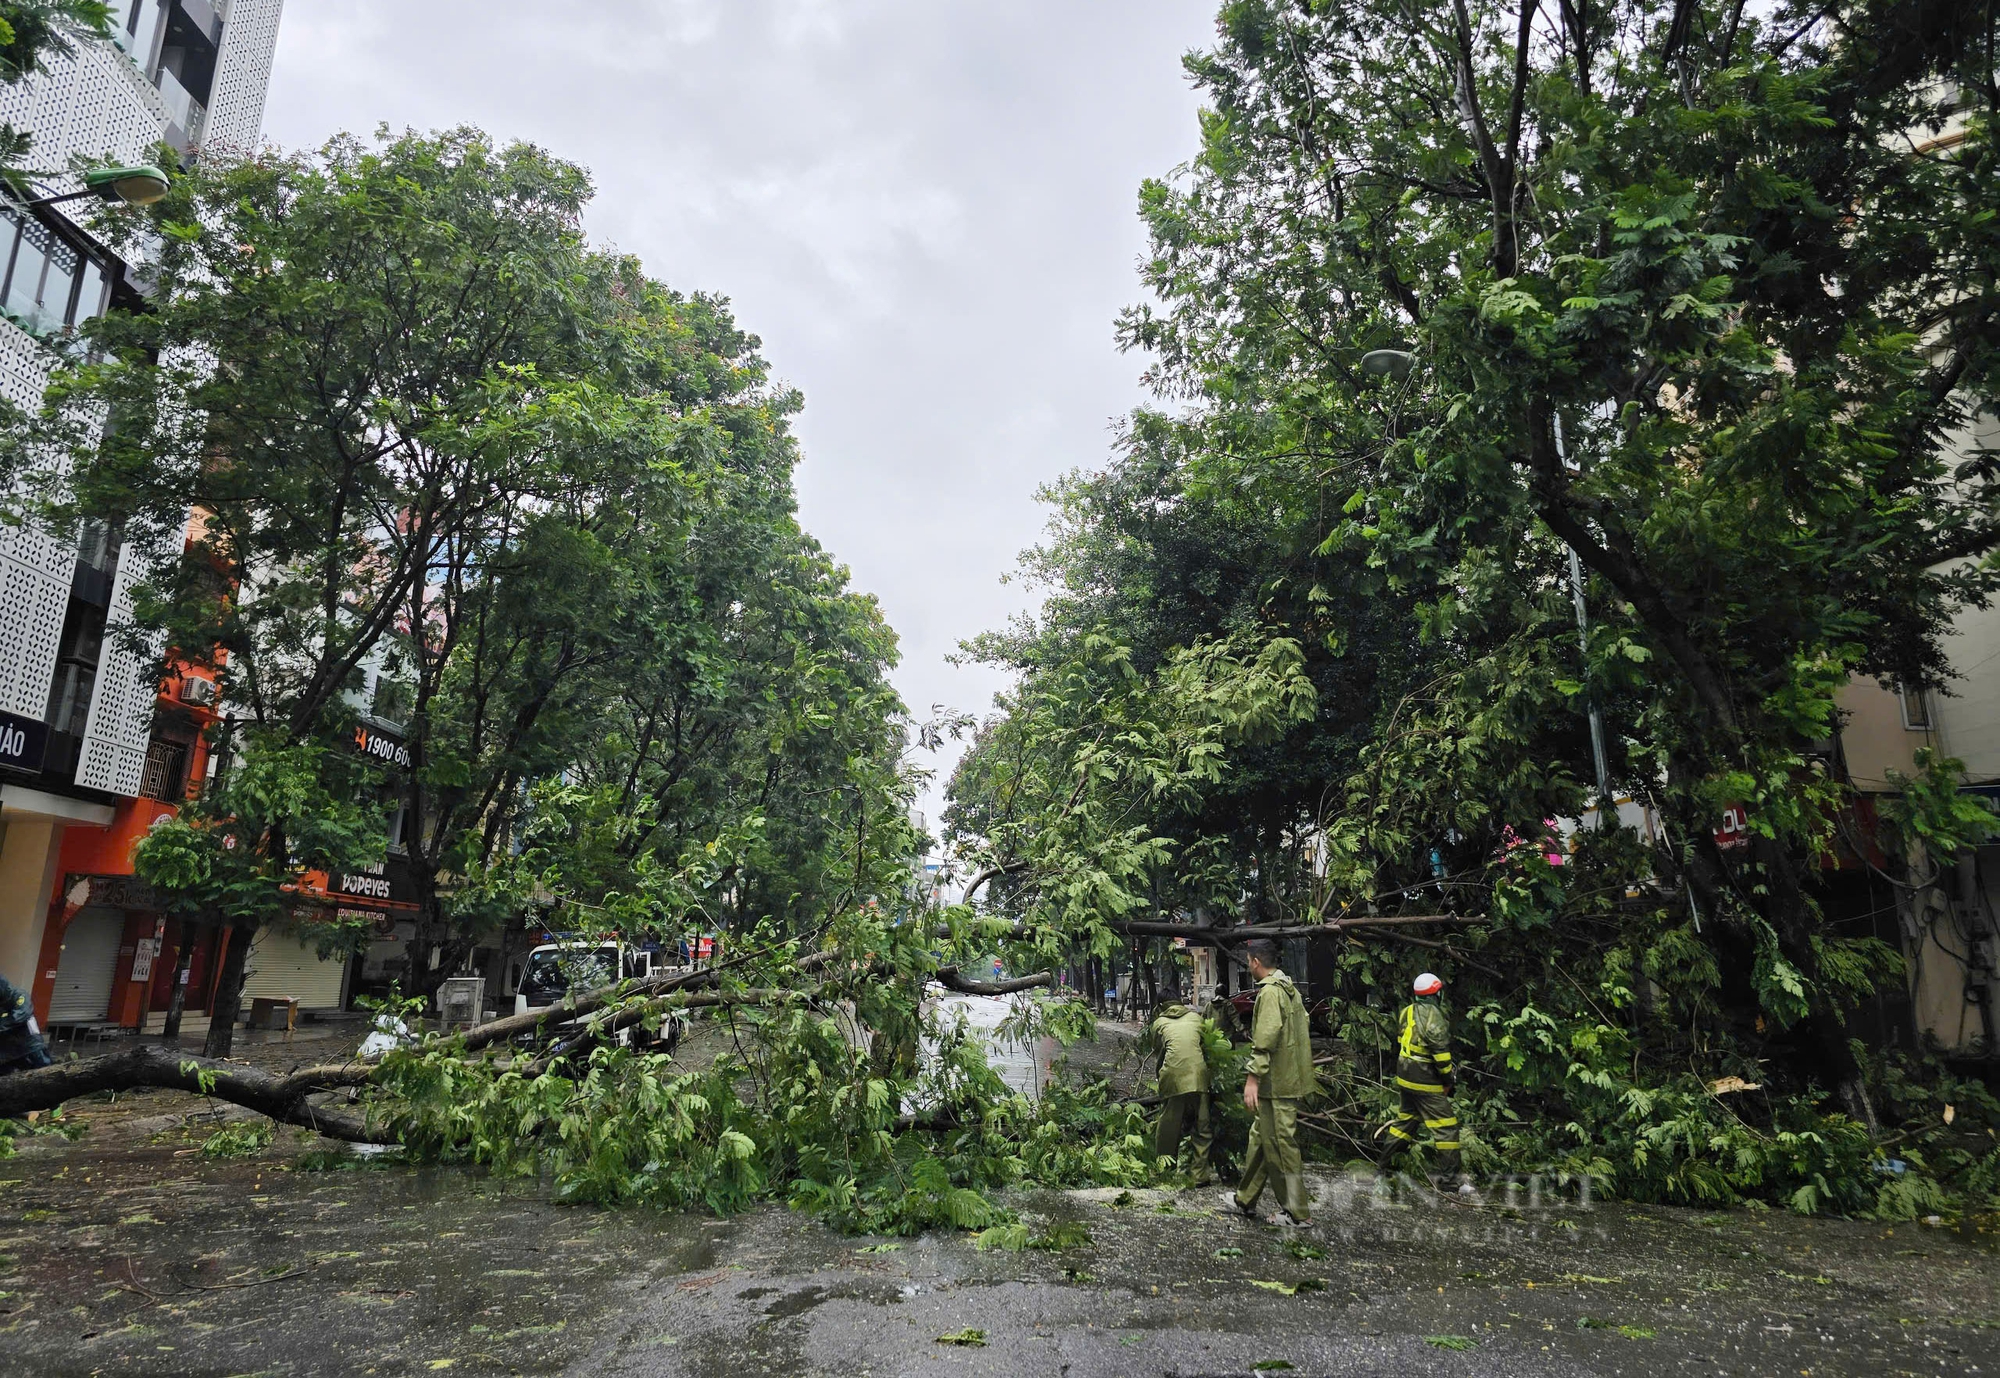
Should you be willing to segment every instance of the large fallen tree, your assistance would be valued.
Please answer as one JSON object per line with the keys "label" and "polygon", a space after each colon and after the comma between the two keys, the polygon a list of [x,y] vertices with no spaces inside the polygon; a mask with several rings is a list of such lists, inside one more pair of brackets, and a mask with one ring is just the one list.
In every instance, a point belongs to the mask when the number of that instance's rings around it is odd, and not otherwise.
{"label": "large fallen tree", "polygon": [[[0,1118],[48,1110],[84,1096],[150,1087],[191,1092],[230,1102],[278,1120],[353,1142],[392,1142],[389,1132],[345,1111],[314,1103],[315,1096],[367,1086],[377,1079],[379,1063],[355,1061],[302,1068],[279,1077],[236,1061],[188,1055],[153,1044],[137,1044],[0,1078]],[[726,985],[734,973],[769,958],[769,952],[723,961],[709,967],[605,985],[557,1002],[455,1032],[430,1035],[424,1046],[465,1059],[523,1038],[540,1051],[533,1057],[497,1064],[509,1070],[546,1070],[555,1058],[587,1048],[634,1026],[686,1011],[765,1006],[791,999],[823,1003],[834,996],[825,989],[826,976],[843,968],[837,953],[824,950],[791,965],[802,984],[796,987]],[[1337,938],[1348,931],[1416,924],[1471,924],[1479,920],[1453,914],[1361,918],[1315,925],[1242,925],[1227,929],[1164,921],[1129,921],[1111,925],[1120,935],[1178,938],[1229,946],[1260,937]],[[942,964],[927,977],[952,993],[996,997],[1049,988],[1056,983],[1052,971],[990,981],[966,977],[957,964]],[[848,964],[848,976],[869,980],[883,971],[879,963]],[[1013,941],[1027,936],[1029,930],[1017,925],[1005,935]]]}

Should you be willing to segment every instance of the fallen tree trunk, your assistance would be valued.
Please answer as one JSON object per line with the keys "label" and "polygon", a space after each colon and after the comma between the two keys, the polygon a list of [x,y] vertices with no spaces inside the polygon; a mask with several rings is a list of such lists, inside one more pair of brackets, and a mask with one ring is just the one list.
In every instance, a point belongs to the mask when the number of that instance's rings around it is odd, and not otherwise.
{"label": "fallen tree trunk", "polygon": [[[1427,914],[1421,915],[1369,916],[1333,919],[1314,924],[1260,924],[1217,927],[1160,920],[1120,920],[1105,925],[1109,932],[1123,936],[1184,938],[1212,945],[1230,945],[1258,938],[1332,938],[1351,934],[1358,929],[1394,929],[1416,925],[1466,926],[1488,922],[1484,915]],[[1029,937],[1037,930],[1031,925],[1018,923],[990,936],[995,940],[1017,940]],[[937,934],[943,939],[955,935],[946,927]]]}
{"label": "fallen tree trunk", "polygon": [[[147,1044],[0,1077],[0,1117],[51,1109],[79,1096],[144,1087],[182,1090],[236,1103],[279,1121],[310,1128],[334,1138],[356,1142],[385,1143],[393,1141],[355,1116],[311,1105],[307,1099],[316,1093],[368,1084],[377,1070],[374,1065],[357,1062],[306,1068],[282,1078],[239,1063],[189,1056]],[[714,983],[720,971],[752,959],[748,956],[693,972],[594,989],[572,1001],[507,1017],[449,1037],[461,1040],[463,1051],[474,1052],[523,1033],[587,1016],[611,1004],[641,996],[658,997]],[[644,1017],[644,1006],[621,1014],[619,1027]],[[749,992],[752,998],[771,992]]]}
{"label": "fallen tree trunk", "polygon": [[[608,1005],[642,997],[656,997],[713,984],[720,973],[768,955],[775,949],[766,948],[680,975],[653,977],[596,988],[573,1000],[534,1009],[522,1014],[504,1017],[460,1034],[465,1051],[475,1051],[519,1034],[534,1032],[547,1023],[561,1024],[592,1014]],[[801,971],[815,970],[831,962],[838,954],[828,951],[806,955],[796,964]]]}
{"label": "fallen tree trunk", "polygon": [[527,1076],[540,1075],[558,1060],[603,1037],[642,1022],[648,1016],[699,1008],[716,1008],[779,1003],[789,998],[816,1002],[817,993],[783,988],[749,988],[730,992],[706,992],[689,995],[667,995],[620,1008],[608,1018],[558,1044],[520,1070]]}
{"label": "fallen tree trunk", "polygon": [[374,1074],[374,1067],[358,1063],[311,1067],[280,1077],[243,1065],[189,1056],[152,1045],[141,1044],[115,1052],[0,1077],[0,1117],[54,1108],[79,1096],[144,1086],[178,1090],[229,1101],[277,1120],[350,1142],[386,1143],[390,1138],[355,1115],[312,1105],[308,1099],[314,1094],[366,1084]]}
{"label": "fallen tree trunk", "polygon": [[936,979],[949,990],[959,993],[987,996],[999,996],[1053,984],[1054,974],[1047,971],[1030,976],[997,981],[983,981],[964,977],[956,966],[945,966],[936,971]]}

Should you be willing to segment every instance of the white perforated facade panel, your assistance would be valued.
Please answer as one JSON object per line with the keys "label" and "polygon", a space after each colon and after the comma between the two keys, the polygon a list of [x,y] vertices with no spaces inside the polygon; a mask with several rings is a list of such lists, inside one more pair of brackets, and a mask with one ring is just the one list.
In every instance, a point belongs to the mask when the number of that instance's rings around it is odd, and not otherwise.
{"label": "white perforated facade panel", "polygon": [[139,793],[161,672],[159,639],[137,652],[127,648],[126,635],[132,624],[132,585],[146,577],[158,563],[156,555],[128,543],[122,550],[107,614],[107,631],[85,727],[76,775],[76,784],[131,797]]}
{"label": "white perforated facade panel", "polygon": [[31,408],[39,402],[47,382],[50,360],[38,342],[23,330],[12,328],[0,333],[0,394],[20,406]]}
{"label": "white perforated facade panel", "polygon": [[[74,547],[56,541],[33,526],[0,526],[0,710],[40,721],[45,714],[74,566]],[[16,403],[32,407],[39,399],[46,379],[47,363],[36,341],[11,323],[0,321],[0,393]]]}
{"label": "white perforated facade panel", "polygon": [[[32,165],[61,168],[75,155],[126,162],[146,160],[170,124],[167,106],[156,87],[123,51],[109,44],[83,43],[73,58],[51,60],[49,71],[0,89],[0,119],[33,135]],[[0,710],[40,720],[45,716],[75,564],[75,548],[31,528],[0,526]],[[131,624],[131,584],[149,569],[146,555],[128,547],[121,559],[108,618],[115,634],[106,640],[85,728],[77,784],[132,796],[139,788],[156,696],[158,651],[138,656],[122,648],[114,629]],[[226,7],[222,43],[202,141],[230,151],[251,151],[257,144],[283,0],[236,0]],[[36,340],[0,319],[0,395],[31,409],[40,401],[49,365]]]}
{"label": "white perforated facade panel", "polygon": [[[10,529],[0,534],[0,710],[38,721],[44,719],[70,587],[69,569],[74,563],[73,551],[36,532]],[[65,570],[59,576],[49,570],[56,563]]]}
{"label": "white perforated facade panel", "polygon": [[0,91],[0,117],[33,134],[32,165],[44,168],[62,168],[73,154],[135,162],[148,154],[169,123],[166,107],[158,92],[124,53],[111,45],[82,43],[74,59],[52,61],[49,70]]}
{"label": "white perforated facade panel", "polygon": [[253,152],[260,142],[262,117],[284,0],[235,0],[229,5],[203,142],[238,152]]}

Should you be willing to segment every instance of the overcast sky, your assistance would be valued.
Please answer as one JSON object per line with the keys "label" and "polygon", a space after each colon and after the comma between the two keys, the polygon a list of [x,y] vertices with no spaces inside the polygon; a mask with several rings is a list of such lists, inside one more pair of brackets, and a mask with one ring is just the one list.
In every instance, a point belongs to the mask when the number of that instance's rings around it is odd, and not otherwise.
{"label": "overcast sky", "polygon": [[1140,359],[1114,350],[1113,316],[1139,293],[1134,267],[1145,242],[1135,211],[1139,180],[1168,172],[1195,151],[1195,106],[1178,59],[1210,36],[1217,0],[573,0],[288,0],[266,114],[265,137],[287,147],[318,144],[334,132],[474,123],[503,138],[526,138],[593,169],[599,194],[587,223],[593,238],[641,255],[650,273],[681,289],[724,293],[781,378],[806,394],[799,487],[803,522],[881,602],[903,645],[897,686],[919,716],[936,703],[984,713],[1002,680],[991,672],[946,665],[958,641],[1022,611],[1032,594],[999,581],[1046,520],[1034,490],[1062,472],[1103,462],[1113,421],[1139,400]]}

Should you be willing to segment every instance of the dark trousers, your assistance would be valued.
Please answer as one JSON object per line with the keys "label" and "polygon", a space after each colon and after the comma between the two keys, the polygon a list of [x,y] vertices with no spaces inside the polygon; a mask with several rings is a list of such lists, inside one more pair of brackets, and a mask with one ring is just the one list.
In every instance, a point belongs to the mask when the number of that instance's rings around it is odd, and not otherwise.
{"label": "dark trousers", "polygon": [[1193,1138],[1193,1155],[1197,1180],[1204,1183],[1213,1179],[1210,1157],[1213,1141],[1210,1110],[1210,1092],[1198,1091],[1169,1096],[1164,1101],[1155,1141],[1156,1151],[1162,1158],[1178,1154],[1182,1140],[1191,1133]]}
{"label": "dark trousers", "polygon": [[1301,1224],[1308,1220],[1310,1211],[1302,1170],[1302,1155],[1297,1138],[1298,1099],[1260,1096],[1236,1197],[1237,1204],[1245,1210],[1252,1209],[1268,1183],[1275,1182],[1282,1207]]}

